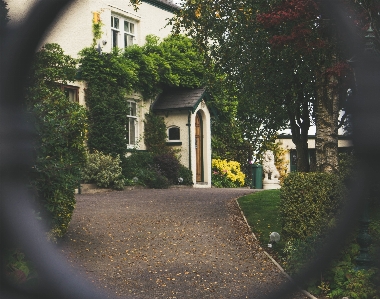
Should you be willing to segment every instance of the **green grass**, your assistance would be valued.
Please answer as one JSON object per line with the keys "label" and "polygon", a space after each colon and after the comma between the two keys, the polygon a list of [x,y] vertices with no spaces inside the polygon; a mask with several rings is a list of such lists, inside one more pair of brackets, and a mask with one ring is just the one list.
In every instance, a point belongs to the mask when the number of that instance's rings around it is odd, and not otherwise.
{"label": "green grass", "polygon": [[[259,240],[262,247],[266,250],[268,249],[269,238],[270,232],[277,232],[281,235],[281,219],[279,214],[280,196],[280,190],[264,190],[239,198],[238,202],[253,232]],[[284,247],[280,239],[280,242],[274,245],[272,249],[273,253],[280,253],[283,247]]]}

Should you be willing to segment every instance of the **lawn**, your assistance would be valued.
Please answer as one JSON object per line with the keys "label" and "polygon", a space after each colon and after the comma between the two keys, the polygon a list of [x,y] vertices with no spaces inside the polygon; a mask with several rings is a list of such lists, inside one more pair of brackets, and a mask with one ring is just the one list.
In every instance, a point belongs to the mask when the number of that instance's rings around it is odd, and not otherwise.
{"label": "lawn", "polygon": [[[269,234],[274,231],[282,234],[281,218],[279,212],[280,200],[280,190],[264,190],[239,198],[238,202],[253,232],[259,240],[261,246],[280,264],[285,268],[283,262],[287,259],[283,251],[285,247],[283,240],[281,240],[271,248],[268,248],[269,238]],[[311,282],[310,287],[308,291],[323,299],[328,293],[334,298],[343,297],[331,295],[339,291],[344,294],[356,295],[358,296],[353,298],[380,298],[378,297],[367,296],[368,292],[374,294],[376,285],[379,285],[380,278],[378,270],[375,268],[374,274],[365,273],[368,277],[365,281],[359,277],[360,273],[355,276],[354,274],[359,272],[350,272],[350,270],[355,269],[355,260],[357,253],[353,257],[349,246],[342,252],[342,256],[333,262],[334,266],[324,273],[324,278],[329,288],[324,294],[318,287],[322,285],[322,281],[317,280]],[[372,257],[372,266],[377,266],[375,261],[379,260],[380,230],[380,205],[378,203],[372,205],[370,213],[371,221],[369,227],[369,232],[372,238],[372,245],[370,248],[370,254]],[[339,274],[344,277],[339,280]],[[356,243],[354,238],[352,244]],[[371,277],[367,275],[375,275]]]}
{"label": "lawn", "polygon": [[264,190],[239,198],[238,202],[252,230],[258,239],[263,249],[271,251],[276,255],[279,253],[284,246],[281,241],[273,246],[272,250],[268,249],[269,236],[271,232],[278,232],[281,236],[281,219],[279,214],[280,196],[280,190]]}

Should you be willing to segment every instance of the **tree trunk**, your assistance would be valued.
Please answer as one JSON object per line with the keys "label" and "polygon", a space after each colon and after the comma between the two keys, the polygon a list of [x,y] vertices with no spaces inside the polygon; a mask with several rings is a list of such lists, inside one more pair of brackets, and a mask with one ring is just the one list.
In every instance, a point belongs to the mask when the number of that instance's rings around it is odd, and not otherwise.
{"label": "tree trunk", "polygon": [[335,75],[323,73],[318,76],[319,80],[316,101],[315,108],[316,130],[315,149],[316,147],[316,163],[317,171],[322,172],[334,173],[338,171],[338,130],[339,108],[339,99],[338,80]]}
{"label": "tree trunk", "polygon": [[309,172],[310,168],[309,160],[308,155],[308,132],[310,125],[309,110],[308,101],[303,101],[300,111],[295,113],[295,110],[291,109],[288,109],[288,115],[290,120],[290,124],[292,135],[292,140],[296,147],[297,157],[297,172]]}

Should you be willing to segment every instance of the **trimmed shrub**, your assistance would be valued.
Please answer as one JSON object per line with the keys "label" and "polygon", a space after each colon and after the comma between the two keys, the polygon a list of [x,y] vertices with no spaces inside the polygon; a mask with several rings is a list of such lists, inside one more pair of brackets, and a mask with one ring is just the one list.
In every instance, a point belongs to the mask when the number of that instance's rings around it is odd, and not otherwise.
{"label": "trimmed shrub", "polygon": [[95,183],[99,187],[108,188],[112,188],[118,190],[122,190],[124,187],[124,179],[122,173],[122,169],[120,165],[121,161],[119,157],[120,156],[114,157],[104,154],[98,151],[94,151],[93,153],[88,154],[87,162],[82,172],[82,180],[87,183]]}
{"label": "trimmed shrub", "polygon": [[293,172],[286,177],[283,182],[280,195],[281,196],[280,213],[282,218],[283,224],[282,232],[285,239],[289,240],[294,239],[304,240],[314,234],[318,234],[328,227],[333,225],[334,217],[336,213],[344,195],[344,186],[340,177],[336,175],[324,173],[307,173]]}

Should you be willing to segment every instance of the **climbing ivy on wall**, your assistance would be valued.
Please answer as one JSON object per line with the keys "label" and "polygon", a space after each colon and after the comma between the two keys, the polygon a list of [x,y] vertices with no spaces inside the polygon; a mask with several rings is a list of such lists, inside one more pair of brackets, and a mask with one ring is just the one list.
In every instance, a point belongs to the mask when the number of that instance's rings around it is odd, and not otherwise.
{"label": "climbing ivy on wall", "polygon": [[115,49],[110,53],[99,53],[93,48],[86,48],[80,52],[80,72],[82,79],[87,82],[86,97],[86,103],[88,110],[89,125],[88,138],[88,146],[90,151],[97,150],[107,154],[118,155],[123,159],[127,149],[126,131],[128,107],[126,101],[127,95],[136,92],[140,93],[144,99],[153,99],[164,89],[168,87],[200,87],[203,83],[203,70],[201,57],[189,38],[180,35],[170,36],[162,41],[154,36],[148,36],[145,45],[141,47],[136,45],[122,50]]}
{"label": "climbing ivy on wall", "polygon": [[167,137],[166,130],[166,125],[163,117],[150,112],[150,113],[145,114],[144,126],[145,130],[144,135],[145,144],[147,148],[147,150],[155,154],[159,154],[163,153],[168,152],[168,148],[166,146],[166,141]]}
{"label": "climbing ivy on wall", "polygon": [[125,100],[126,94],[132,91],[133,84],[137,82],[136,69],[136,64],[129,60],[125,60],[118,51],[99,55],[99,54],[94,48],[87,48],[80,52],[81,57],[80,61],[81,65],[80,72],[82,78],[88,83],[85,92],[86,105],[88,109],[88,123],[89,127],[87,144],[90,151],[96,150],[109,155],[124,157],[127,149],[126,144],[127,106]]}

